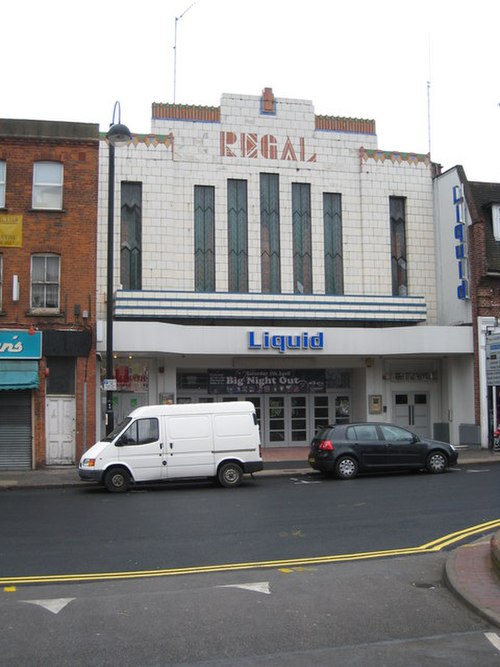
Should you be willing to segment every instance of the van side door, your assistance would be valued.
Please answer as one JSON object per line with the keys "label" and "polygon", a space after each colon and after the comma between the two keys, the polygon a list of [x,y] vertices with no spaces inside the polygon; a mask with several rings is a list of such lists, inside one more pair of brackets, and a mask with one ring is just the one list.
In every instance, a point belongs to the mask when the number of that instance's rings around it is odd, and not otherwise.
{"label": "van side door", "polygon": [[167,479],[195,477],[211,477],[215,475],[215,462],[213,440],[212,415],[208,414],[188,415],[169,415],[165,418],[166,428],[166,473]]}
{"label": "van side door", "polygon": [[120,436],[115,443],[118,459],[126,463],[132,471],[133,476],[136,481],[149,481],[162,479],[162,459],[164,448],[164,444],[161,436],[159,419],[155,417],[135,419]]}

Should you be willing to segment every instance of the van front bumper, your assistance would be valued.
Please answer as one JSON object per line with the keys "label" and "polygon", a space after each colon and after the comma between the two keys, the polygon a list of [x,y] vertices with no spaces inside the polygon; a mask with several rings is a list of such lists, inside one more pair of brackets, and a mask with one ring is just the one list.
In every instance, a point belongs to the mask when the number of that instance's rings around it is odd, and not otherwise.
{"label": "van front bumper", "polygon": [[102,475],[102,471],[93,469],[78,468],[78,473],[81,480],[86,481],[91,481],[100,482]]}

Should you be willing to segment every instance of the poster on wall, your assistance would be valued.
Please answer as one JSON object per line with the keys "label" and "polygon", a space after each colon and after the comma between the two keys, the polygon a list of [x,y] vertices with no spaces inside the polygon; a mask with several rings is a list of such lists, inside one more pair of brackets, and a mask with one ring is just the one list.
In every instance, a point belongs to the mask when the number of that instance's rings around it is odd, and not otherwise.
{"label": "poster on wall", "polygon": [[218,369],[216,370],[209,370],[208,389],[209,394],[232,394],[236,395],[247,394],[286,394],[309,393],[325,393],[325,371],[320,369],[316,370],[267,369],[259,370]]}
{"label": "poster on wall", "polygon": [[127,391],[137,393],[143,393],[148,391],[149,387],[149,373],[148,366],[144,362],[129,360],[125,361],[117,360],[114,366],[114,374],[116,381],[116,391]]}

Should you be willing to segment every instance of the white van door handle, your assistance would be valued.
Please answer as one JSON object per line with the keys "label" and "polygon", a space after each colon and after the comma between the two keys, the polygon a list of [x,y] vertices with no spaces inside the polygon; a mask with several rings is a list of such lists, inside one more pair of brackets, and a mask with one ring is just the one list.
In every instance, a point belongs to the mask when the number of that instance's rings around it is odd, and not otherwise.
{"label": "white van door handle", "polygon": [[171,442],[169,443],[170,449],[173,449],[173,443]]}

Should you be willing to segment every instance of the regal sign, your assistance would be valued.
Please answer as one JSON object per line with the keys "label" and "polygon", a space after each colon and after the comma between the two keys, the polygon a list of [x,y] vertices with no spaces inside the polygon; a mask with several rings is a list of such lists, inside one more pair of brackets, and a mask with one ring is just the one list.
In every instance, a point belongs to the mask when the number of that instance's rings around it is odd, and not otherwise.
{"label": "regal sign", "polygon": [[304,136],[293,140],[287,136],[285,140],[280,142],[275,136],[268,134],[262,136],[255,133],[237,133],[229,131],[220,133],[220,155],[224,157],[257,158],[302,162],[316,162],[316,153],[309,153],[306,147],[306,142]]}

